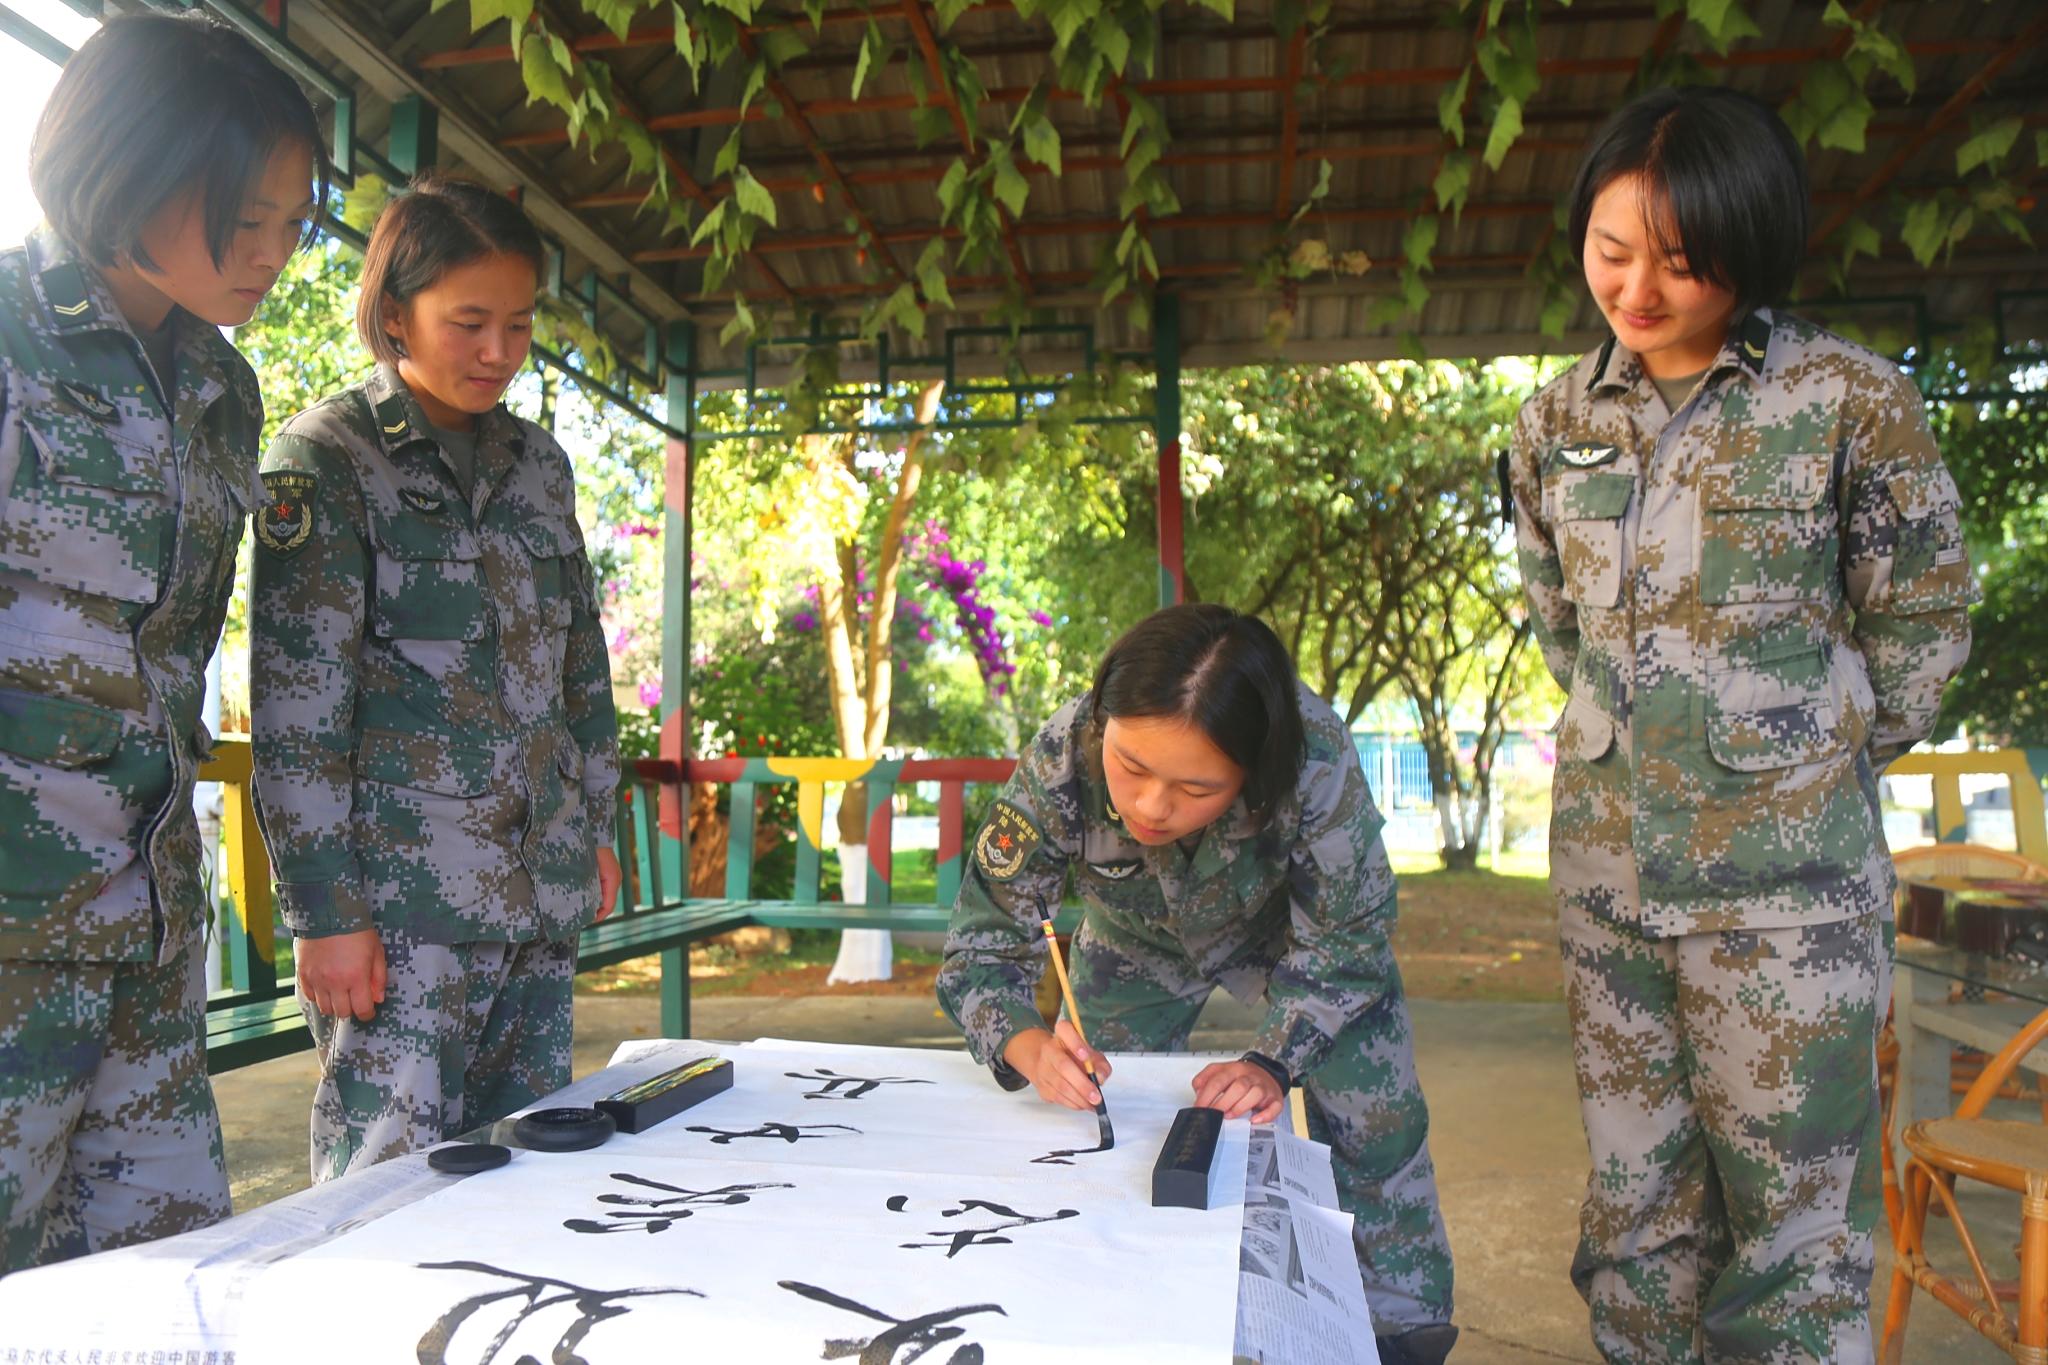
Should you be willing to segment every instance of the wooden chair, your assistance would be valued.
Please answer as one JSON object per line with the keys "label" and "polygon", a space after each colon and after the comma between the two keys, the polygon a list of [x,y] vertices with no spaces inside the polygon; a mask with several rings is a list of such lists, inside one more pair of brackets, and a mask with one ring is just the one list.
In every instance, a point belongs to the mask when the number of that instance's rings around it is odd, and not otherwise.
{"label": "wooden chair", "polygon": [[[1988,878],[2048,883],[2048,867],[2017,853],[1986,846],[1966,844],[1936,844],[1897,851],[1892,857],[1901,883],[1899,898],[1905,897],[1904,881],[1911,876]],[[1986,1059],[1981,1053],[1960,1049],[1951,1060],[1951,1093],[1966,1094],[1983,1070]],[[1889,1054],[1885,1047],[1890,1022],[1881,1038],[1879,1056],[1880,1085],[1888,1095],[1898,1053],[1895,1037],[1890,1040]],[[2009,1082],[2000,1097],[2011,1099],[2027,1098],[2025,1082],[2017,1080]],[[2048,1121],[2048,1075],[2040,1078],[2035,1092],[2043,1106],[2044,1121]],[[1893,1174],[1888,1164],[1885,1172],[1889,1183]]]}
{"label": "wooden chair", "polygon": [[[1892,1365],[1900,1361],[1913,1288],[1922,1288],[2023,1365],[2048,1365],[2048,1127],[2038,1122],[1985,1119],[1982,1112],[2026,1055],[2048,1037],[2048,1011],[2043,1011],[2001,1049],[1978,1077],[1951,1118],[1916,1121],[1905,1130],[1903,1141],[1911,1155],[1905,1167],[1903,1198],[1894,1246],[1895,1262],[1883,1336],[1882,1359]],[[1986,1269],[1949,1184],[1957,1176],[1987,1183],[2021,1194],[2020,1276],[2016,1287],[2001,1292]],[[1934,1268],[1927,1255],[1924,1236],[1931,1199],[1937,1199],[1953,1225],[1973,1278],[1952,1277]],[[2000,1298],[2017,1299],[2016,1322],[2000,1307]]]}
{"label": "wooden chair", "polygon": [[1946,876],[1980,878],[1999,878],[2021,881],[2048,882],[2048,867],[2018,853],[1986,846],[1963,843],[1939,843],[1899,850],[1893,853],[1893,861],[1902,881],[1909,876]]}

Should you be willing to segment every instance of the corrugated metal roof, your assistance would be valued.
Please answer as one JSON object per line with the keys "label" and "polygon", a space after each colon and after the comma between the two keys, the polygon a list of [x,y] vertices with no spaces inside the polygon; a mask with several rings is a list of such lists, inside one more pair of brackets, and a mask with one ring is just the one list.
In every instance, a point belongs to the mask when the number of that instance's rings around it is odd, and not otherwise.
{"label": "corrugated metal roof", "polygon": [[[1340,0],[1322,51],[1322,79],[1298,88],[1298,158],[1286,193],[1294,203],[1313,186],[1322,152],[1332,154],[1330,191],[1299,232],[1326,238],[1333,252],[1364,250],[1379,264],[1365,276],[1303,283],[1284,356],[1320,360],[1398,355],[1410,329],[1433,354],[1485,355],[1561,348],[1538,332],[1543,299],[1525,267],[1552,235],[1552,207],[1569,189],[1583,140],[1629,93],[1661,30],[1654,4],[1588,0],[1543,15],[1538,56],[1551,65],[1526,112],[1524,136],[1496,171],[1476,170],[1466,211],[1438,242],[1431,298],[1420,319],[1390,326],[1367,321],[1372,300],[1393,290],[1402,233],[1422,205],[1444,149],[1436,111],[1445,76],[1463,67],[1472,39],[1448,4]],[[631,204],[588,200],[637,191],[622,150],[568,145],[559,111],[527,103],[517,65],[500,59],[450,64],[449,53],[478,53],[508,41],[502,22],[471,35],[466,4],[432,11],[424,0],[294,0],[286,12],[290,40],[362,93],[358,131],[375,146],[394,96],[415,89],[444,106],[444,146],[476,152],[443,157],[451,169],[502,182],[510,171],[564,242],[568,278],[594,268],[655,319],[696,318],[706,368],[736,364],[714,342],[730,298],[701,296],[702,261],[659,256],[685,242]],[[1287,91],[1288,42],[1274,33],[1271,0],[1241,0],[1230,22],[1189,4],[1162,13],[1157,98],[1173,132],[1167,171],[1183,210],[1148,227],[1167,285],[1182,297],[1185,362],[1201,366],[1274,356],[1264,337],[1276,298],[1254,286],[1245,268],[1274,241]],[[1907,1],[1885,6],[1884,24],[1916,45],[1917,88],[1910,99],[1886,78],[1871,84],[1878,108],[1864,153],[1813,152],[1817,216],[1843,203],[1905,147],[1913,148],[1874,196],[1880,206],[1954,182],[1954,151],[1970,118],[1914,145],[1932,115],[2000,55],[2008,64],[1970,106],[1980,116],[2023,113],[2032,129],[2048,125],[2048,47],[2012,47],[2044,13],[2037,0]],[[911,93],[906,64],[924,61],[899,7],[876,6],[875,18],[898,44],[896,61],[870,77],[858,106],[847,107],[862,23],[831,23],[780,76],[899,266],[911,267],[937,218],[936,180],[958,148],[951,133],[919,149],[909,112],[887,102]],[[1152,344],[1120,308],[1100,315],[1089,283],[1102,250],[1113,242],[1122,171],[1091,164],[1114,156],[1121,122],[1112,104],[1053,103],[1069,162],[1065,175],[1035,174],[1016,242],[1032,285],[1028,299],[1046,321],[1096,323],[1099,347],[1141,349]],[[822,194],[816,160],[788,119],[747,122],[744,161],[776,190],[778,221],[734,281],[781,318],[857,311],[862,293],[887,292],[897,282],[881,260],[857,261],[837,190]],[[2048,286],[2048,255],[1982,221],[1948,264],[1919,270],[1888,227],[1882,257],[1858,263],[1851,293],[1918,300],[1878,306],[1940,328],[1990,314],[2001,293]],[[1704,75],[1779,103],[1797,91],[1813,52],[1837,40],[1813,0],[1750,0],[1762,33],[1722,60],[1688,34],[1675,47],[1705,62]],[[733,79],[713,73],[700,93],[671,45],[651,43],[596,52],[641,117],[655,121],[738,105]],[[968,11],[949,32],[991,91],[1027,89],[1047,75],[1051,30],[987,3]],[[661,134],[678,170],[705,185],[728,126],[693,126]],[[978,323],[996,291],[963,278],[955,325]],[[631,356],[642,350],[632,311],[607,304],[600,318]],[[1598,312],[1582,302],[1562,349],[1579,349],[1597,340]],[[1015,105],[992,100],[973,113],[983,135],[1002,134]],[[552,18],[583,36],[603,33],[593,19],[557,6]],[[1475,116],[1468,147],[1487,135]]]}

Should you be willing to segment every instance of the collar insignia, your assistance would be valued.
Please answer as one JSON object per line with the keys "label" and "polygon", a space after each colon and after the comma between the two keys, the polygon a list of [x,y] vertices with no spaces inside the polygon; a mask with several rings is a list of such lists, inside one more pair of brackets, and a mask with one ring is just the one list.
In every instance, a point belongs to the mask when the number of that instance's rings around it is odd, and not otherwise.
{"label": "collar insignia", "polygon": [[401,499],[410,507],[423,514],[431,514],[441,511],[445,501],[442,496],[409,488],[400,489]]}
{"label": "collar insignia", "polygon": [[102,424],[113,421],[117,415],[114,405],[102,394],[87,386],[70,381],[58,381],[57,387],[69,404]]}
{"label": "collar insignia", "polygon": [[1110,881],[1122,881],[1132,876],[1139,870],[1139,863],[1135,860],[1121,860],[1113,862],[1090,864],[1090,868],[1098,875]]}

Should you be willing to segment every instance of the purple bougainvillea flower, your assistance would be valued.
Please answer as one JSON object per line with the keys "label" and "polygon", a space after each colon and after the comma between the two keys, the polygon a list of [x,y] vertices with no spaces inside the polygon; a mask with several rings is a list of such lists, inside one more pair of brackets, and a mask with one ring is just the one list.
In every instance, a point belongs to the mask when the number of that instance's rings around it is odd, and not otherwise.
{"label": "purple bougainvillea flower", "polygon": [[645,707],[654,708],[659,706],[662,698],[662,685],[659,679],[641,681],[637,689],[639,699]]}

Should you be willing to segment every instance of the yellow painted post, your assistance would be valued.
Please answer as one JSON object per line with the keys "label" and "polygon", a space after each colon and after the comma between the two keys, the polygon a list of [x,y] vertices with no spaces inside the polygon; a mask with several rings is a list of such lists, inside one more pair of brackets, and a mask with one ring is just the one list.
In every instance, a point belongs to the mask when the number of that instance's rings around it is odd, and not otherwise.
{"label": "yellow painted post", "polygon": [[2023,750],[1989,750],[1958,753],[1910,753],[1899,758],[1887,772],[1887,776],[1927,776],[1933,787],[1937,838],[1942,842],[1962,842],[1967,840],[1967,811],[1961,795],[1960,780],[1964,774],[2004,776],[2010,784],[2018,853],[2034,861],[2048,866],[2048,813],[2044,813],[2043,789]]}
{"label": "yellow painted post", "polygon": [[223,849],[228,872],[229,891],[237,922],[228,946],[235,989],[256,998],[268,998],[277,994],[273,908],[267,854],[256,825],[252,791],[252,754],[246,739],[221,739],[215,744],[213,761],[201,768],[200,779],[221,783],[224,789]]}

